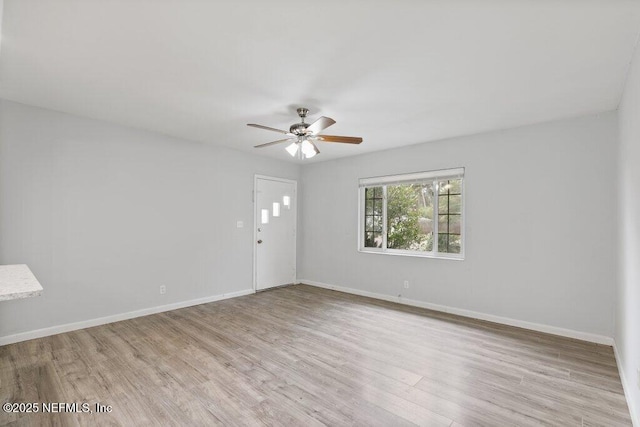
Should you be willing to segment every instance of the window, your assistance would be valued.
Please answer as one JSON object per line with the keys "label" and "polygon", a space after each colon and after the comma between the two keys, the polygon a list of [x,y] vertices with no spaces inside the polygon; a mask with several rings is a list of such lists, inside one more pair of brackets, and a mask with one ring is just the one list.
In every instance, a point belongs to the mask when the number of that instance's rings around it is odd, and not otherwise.
{"label": "window", "polygon": [[364,179],[360,179],[360,216],[359,251],[370,252],[433,257],[441,257],[462,259],[464,254],[463,241],[463,189],[464,168]]}

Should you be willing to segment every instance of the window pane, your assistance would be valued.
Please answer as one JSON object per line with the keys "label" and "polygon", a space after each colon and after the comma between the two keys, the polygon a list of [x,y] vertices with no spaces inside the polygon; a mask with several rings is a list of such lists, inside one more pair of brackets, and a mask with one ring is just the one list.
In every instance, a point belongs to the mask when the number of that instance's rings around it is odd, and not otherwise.
{"label": "window pane", "polygon": [[374,196],[374,189],[372,188],[365,188],[365,199],[372,199]]}
{"label": "window pane", "polygon": [[457,213],[457,214],[461,213],[461,195],[451,195],[450,194],[448,203],[449,207],[449,213]]}
{"label": "window pane", "polygon": [[461,245],[461,237],[460,235],[450,234],[449,237],[449,248],[448,253],[460,253]]}
{"label": "window pane", "polygon": [[382,198],[383,196],[383,194],[382,187],[374,187],[373,190],[374,190],[374,194],[373,197],[378,198]]}
{"label": "window pane", "polygon": [[373,214],[375,215],[382,216],[383,206],[383,200],[381,199],[374,199],[373,202]]}
{"label": "window pane", "polygon": [[450,215],[449,218],[449,227],[448,232],[450,233],[457,234],[461,234],[461,215]]}
{"label": "window pane", "polygon": [[454,180],[449,180],[449,182],[448,182],[450,186],[449,191],[450,194],[461,194],[462,192],[462,180],[460,179],[456,179]]}
{"label": "window pane", "polygon": [[383,228],[383,223],[382,216],[374,216],[373,219],[373,231],[381,233]]}
{"label": "window pane", "polygon": [[449,196],[445,194],[446,195],[440,195],[438,199],[438,212],[442,214],[447,214],[449,210]]}
{"label": "window pane", "polygon": [[438,234],[438,252],[445,253],[460,253],[461,247],[461,235],[457,234]]}
{"label": "window pane", "polygon": [[457,234],[438,234],[438,252],[445,253],[460,253],[461,247],[461,235]]}
{"label": "window pane", "polygon": [[366,216],[365,219],[365,231],[373,231],[373,216]]}
{"label": "window pane", "polygon": [[365,203],[365,215],[372,215],[373,213],[373,200],[366,200]]}
{"label": "window pane", "polygon": [[374,247],[373,238],[373,233],[371,232],[366,232],[365,235],[365,247]]}
{"label": "window pane", "polygon": [[444,194],[448,194],[450,189],[451,189],[451,186],[448,180],[443,180],[445,181],[439,181],[438,184],[438,191],[440,195]]}
{"label": "window pane", "polygon": [[397,249],[419,251],[431,251],[433,247],[433,186],[432,183],[411,184],[387,186],[387,247],[391,249]]}
{"label": "window pane", "polygon": [[382,233],[369,232],[365,232],[365,247],[374,247],[378,248],[382,247]]}
{"label": "window pane", "polygon": [[449,232],[449,215],[439,215],[438,226],[438,232],[441,234],[445,234]]}
{"label": "window pane", "polygon": [[438,186],[439,194],[462,194],[462,179],[453,179],[451,180],[442,180],[438,182]]}
{"label": "window pane", "polygon": [[440,252],[444,252],[444,253],[448,252],[449,235],[444,233],[440,233],[438,236],[438,251]]}
{"label": "window pane", "polygon": [[461,234],[461,214],[452,214],[450,215],[439,215],[438,232],[441,234],[453,233],[454,234]]}

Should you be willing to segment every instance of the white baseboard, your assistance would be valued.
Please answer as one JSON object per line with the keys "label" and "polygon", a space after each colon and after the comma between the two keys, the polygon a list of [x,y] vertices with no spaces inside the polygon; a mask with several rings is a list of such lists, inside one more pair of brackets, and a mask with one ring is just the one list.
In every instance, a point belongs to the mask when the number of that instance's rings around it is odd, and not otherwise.
{"label": "white baseboard", "polygon": [[0,337],[0,346],[63,333],[86,328],[149,315],[212,302],[252,294],[256,292],[252,289],[245,290],[180,302],[159,306],[98,318],[77,322],[64,324],[26,332]]}
{"label": "white baseboard", "polygon": [[624,366],[620,357],[616,344],[614,339],[613,348],[615,357],[625,396],[630,414],[631,419],[634,427],[640,427],[640,413],[638,413],[638,408],[633,407],[633,402],[632,397],[629,391],[632,388],[633,384],[627,380],[629,379],[625,374],[623,367]]}
{"label": "white baseboard", "polygon": [[459,308],[436,304],[415,300],[370,292],[357,289],[327,284],[309,280],[300,280],[300,283],[327,289],[383,300],[452,314],[507,325],[560,336],[567,337],[600,344],[613,346],[613,338],[601,335],[567,329],[541,324],[488,314]]}

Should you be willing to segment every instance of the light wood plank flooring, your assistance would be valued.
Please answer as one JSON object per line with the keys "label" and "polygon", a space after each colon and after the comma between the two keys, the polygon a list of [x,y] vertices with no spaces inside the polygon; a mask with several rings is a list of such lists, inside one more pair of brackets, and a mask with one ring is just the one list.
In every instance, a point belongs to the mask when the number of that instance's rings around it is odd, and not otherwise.
{"label": "light wood plank flooring", "polygon": [[527,426],[550,425],[575,426],[630,426],[631,422],[611,347],[603,346],[301,285],[297,285],[232,299],[0,347],[0,402],[100,402],[114,407],[109,414],[0,414],[1,425],[246,425],[477,426]]}

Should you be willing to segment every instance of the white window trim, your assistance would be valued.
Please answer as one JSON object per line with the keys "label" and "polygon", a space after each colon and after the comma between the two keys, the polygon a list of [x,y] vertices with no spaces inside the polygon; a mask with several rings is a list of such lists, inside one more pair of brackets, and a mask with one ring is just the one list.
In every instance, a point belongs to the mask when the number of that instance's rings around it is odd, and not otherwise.
{"label": "white window trim", "polygon": [[[466,248],[466,197],[464,173],[464,168],[449,169],[414,173],[377,177],[363,178],[359,180],[358,199],[358,252],[399,256],[404,256],[453,260],[464,260]],[[446,179],[455,179],[462,178],[462,184],[461,235],[461,250],[460,254],[436,252],[435,249],[430,252],[421,252],[386,248],[387,242],[386,228],[387,220],[387,185],[431,180],[436,181]],[[381,248],[364,247],[364,226],[365,188],[383,186],[383,242]],[[437,246],[438,238],[437,216],[438,208],[438,197],[434,197],[434,204],[434,238],[434,248]]]}
{"label": "white window trim", "polygon": [[368,187],[416,181],[422,181],[430,179],[459,178],[463,178],[465,169],[463,168],[456,168],[452,169],[447,169],[423,172],[394,175],[366,178],[361,178],[359,181],[359,187]]}

